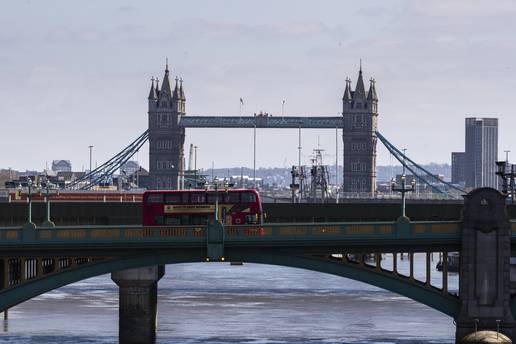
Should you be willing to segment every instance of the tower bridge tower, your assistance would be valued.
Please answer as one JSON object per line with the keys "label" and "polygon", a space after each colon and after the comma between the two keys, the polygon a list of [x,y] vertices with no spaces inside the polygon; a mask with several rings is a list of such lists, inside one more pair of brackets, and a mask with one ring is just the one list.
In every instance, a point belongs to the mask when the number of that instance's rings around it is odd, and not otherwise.
{"label": "tower bridge tower", "polygon": [[362,73],[361,65],[355,89],[356,90],[352,91],[351,80],[347,77],[343,100],[343,158],[343,192],[376,193],[376,145],[377,139],[375,133],[377,129],[378,105],[378,99],[375,87],[375,79],[370,79],[369,89],[366,93]]}
{"label": "tower bridge tower", "polygon": [[174,89],[172,89],[170,78],[170,73],[167,60],[164,78],[160,89],[158,79],[152,79],[150,92],[148,97],[149,161],[149,167],[150,189],[179,189],[179,176],[184,170],[184,152],[183,147],[185,139],[185,129],[179,126],[180,117],[185,115],[185,104],[186,100],[183,88],[183,80],[176,77]]}

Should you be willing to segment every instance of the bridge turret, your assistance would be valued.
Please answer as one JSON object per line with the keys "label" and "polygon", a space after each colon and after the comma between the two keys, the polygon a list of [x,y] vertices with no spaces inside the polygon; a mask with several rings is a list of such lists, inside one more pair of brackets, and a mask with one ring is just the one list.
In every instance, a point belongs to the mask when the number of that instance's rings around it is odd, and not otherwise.
{"label": "bridge turret", "polygon": [[186,99],[183,87],[183,80],[184,79],[180,78],[180,86],[179,93],[181,102],[180,111],[181,113],[185,114],[186,112],[185,107]]}
{"label": "bridge turret", "polygon": [[153,109],[157,106],[157,102],[158,98],[154,82],[155,80],[153,76],[151,79],[151,86],[148,98],[149,106],[149,110]]}
{"label": "bridge turret", "polygon": [[176,75],[175,81],[175,85],[174,90],[172,96],[172,106],[173,110],[177,112],[181,112],[181,103],[179,87],[178,82],[179,80],[177,76]]}
{"label": "bridge turret", "polygon": [[355,90],[352,95],[352,108],[355,109],[360,109],[364,108],[366,100],[366,95],[365,88],[362,75],[362,69],[360,65],[360,67],[359,74],[356,85]]}
{"label": "bridge turret", "polygon": [[376,83],[375,79],[371,78],[370,81],[370,85],[369,90],[367,96],[367,106],[373,113],[377,113],[378,98],[377,95],[375,87],[375,83]]}
{"label": "bridge turret", "polygon": [[351,91],[351,80],[348,78],[346,78],[346,85],[343,97],[343,112],[344,112],[351,109],[352,96]]}
{"label": "bridge turret", "polygon": [[158,106],[161,108],[166,108],[171,106],[172,104],[172,91],[170,83],[169,74],[170,74],[168,64],[168,62],[167,62],[165,71],[165,75],[164,75],[161,89],[158,96]]}

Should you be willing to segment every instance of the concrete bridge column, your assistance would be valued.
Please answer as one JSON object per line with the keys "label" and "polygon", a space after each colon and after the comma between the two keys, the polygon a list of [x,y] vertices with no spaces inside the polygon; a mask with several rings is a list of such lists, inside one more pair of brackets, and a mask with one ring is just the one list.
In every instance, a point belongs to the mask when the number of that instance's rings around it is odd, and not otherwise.
{"label": "concrete bridge column", "polygon": [[156,334],[157,298],[157,283],[162,277],[165,271],[164,266],[154,266],[113,272],[111,276],[112,280],[119,286],[119,343],[124,344],[140,344],[155,343]]}
{"label": "concrete bridge column", "polygon": [[459,316],[456,320],[456,343],[468,342],[464,337],[475,332],[484,331],[499,331],[516,342],[515,322],[512,315],[510,305],[510,286],[511,227],[505,208],[505,196],[496,190],[489,188],[481,188],[473,191],[465,196],[463,215],[462,249],[460,259],[459,295],[462,303]]}

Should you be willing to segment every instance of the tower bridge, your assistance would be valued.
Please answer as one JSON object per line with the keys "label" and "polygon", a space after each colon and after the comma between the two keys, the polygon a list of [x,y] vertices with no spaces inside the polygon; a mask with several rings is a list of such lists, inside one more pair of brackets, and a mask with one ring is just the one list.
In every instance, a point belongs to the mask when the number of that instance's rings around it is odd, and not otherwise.
{"label": "tower bridge", "polygon": [[167,62],[161,88],[157,80],[152,79],[148,100],[149,177],[151,189],[177,189],[180,185],[179,179],[184,169],[185,128],[322,128],[342,130],[343,146],[343,178],[342,191],[347,192],[375,193],[376,189],[376,139],[378,108],[378,98],[374,79],[370,80],[369,91],[365,90],[362,69],[360,65],[356,88],[352,89],[351,80],[347,78],[342,101],[342,116],[273,116],[266,114],[251,116],[192,116],[186,114],[186,97],[183,85],[183,80],[176,77],[174,88],[170,79],[170,70]]}
{"label": "tower bridge", "polygon": [[[170,79],[170,70],[167,62],[161,88],[157,79],[152,78],[148,101],[148,129],[128,146],[105,163],[74,181],[66,187],[74,188],[83,183],[82,189],[88,189],[102,181],[106,177],[112,174],[133,156],[145,142],[149,141],[149,181],[145,187],[152,189],[177,189],[181,187],[180,178],[185,175],[184,143],[187,128],[295,128],[300,130],[304,128],[320,128],[341,130],[343,143],[343,177],[340,192],[376,196],[376,146],[378,139],[396,159],[413,174],[421,184],[426,184],[433,192],[447,193],[429,182],[430,179],[450,190],[454,190],[463,193],[462,189],[440,179],[410,159],[378,132],[378,99],[375,79],[370,79],[369,88],[366,92],[361,66],[359,71],[356,85],[353,91],[351,80],[347,77],[342,101],[342,116],[275,116],[261,113],[253,116],[194,116],[186,114],[186,97],[183,85],[183,80],[176,77],[174,88]],[[451,197],[460,197],[457,193]]]}

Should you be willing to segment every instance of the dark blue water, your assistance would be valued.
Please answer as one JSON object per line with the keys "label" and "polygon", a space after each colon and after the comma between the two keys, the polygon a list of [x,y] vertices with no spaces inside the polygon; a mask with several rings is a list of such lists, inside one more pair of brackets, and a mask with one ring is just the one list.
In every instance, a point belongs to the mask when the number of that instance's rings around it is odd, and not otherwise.
{"label": "dark blue water", "polygon": [[[167,266],[166,276],[159,283],[158,328],[158,343],[240,343],[259,344],[280,343],[284,344],[345,343],[453,343],[454,333],[453,321],[450,317],[403,297],[365,284],[342,278],[303,270],[253,264],[240,266],[218,263],[184,264]],[[10,310],[8,322],[4,322],[0,343],[116,343],[118,327],[118,290],[107,275],[79,282],[40,296]],[[425,271],[422,259],[417,261],[418,270]],[[450,286],[456,285],[456,277],[451,277]]]}

